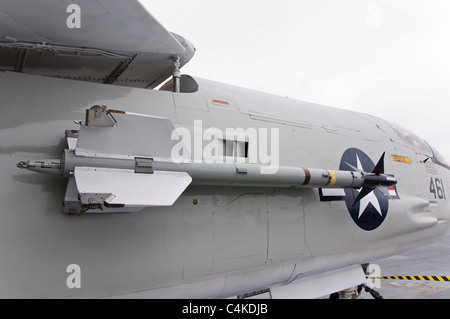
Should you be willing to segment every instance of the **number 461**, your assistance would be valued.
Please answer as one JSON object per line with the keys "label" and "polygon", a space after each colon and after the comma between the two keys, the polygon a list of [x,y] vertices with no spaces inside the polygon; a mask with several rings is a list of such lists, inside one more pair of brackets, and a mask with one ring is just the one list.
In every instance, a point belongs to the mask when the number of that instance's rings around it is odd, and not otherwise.
{"label": "number 461", "polygon": [[435,198],[444,199],[446,199],[446,196],[442,179],[436,178],[433,179],[431,176],[430,183],[430,192],[434,194]]}

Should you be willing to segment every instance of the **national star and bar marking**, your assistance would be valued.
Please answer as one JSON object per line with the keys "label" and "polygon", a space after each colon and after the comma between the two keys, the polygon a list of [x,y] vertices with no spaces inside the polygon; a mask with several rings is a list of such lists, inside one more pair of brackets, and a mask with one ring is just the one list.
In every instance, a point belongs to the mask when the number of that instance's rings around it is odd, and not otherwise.
{"label": "national star and bar marking", "polygon": [[[388,212],[389,207],[389,203],[388,199],[400,199],[395,185],[387,187],[389,198],[384,195],[380,190],[376,189],[365,196],[354,206],[355,199],[363,189],[325,188],[319,188],[319,196],[321,202],[339,201],[344,201],[353,220],[360,228],[369,231],[374,230],[382,224]],[[339,170],[352,170],[356,168],[361,171],[365,171],[369,172],[373,170],[375,165],[368,155],[361,150],[354,148],[349,148],[342,154]],[[333,171],[328,170],[331,177],[329,187],[333,182]],[[306,178],[308,176],[305,171]]]}

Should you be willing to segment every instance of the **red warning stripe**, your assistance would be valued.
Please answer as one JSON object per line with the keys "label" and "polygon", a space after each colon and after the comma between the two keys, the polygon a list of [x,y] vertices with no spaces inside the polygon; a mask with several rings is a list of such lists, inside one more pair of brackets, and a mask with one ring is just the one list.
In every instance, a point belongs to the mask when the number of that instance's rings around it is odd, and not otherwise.
{"label": "red warning stripe", "polygon": [[229,104],[230,103],[225,101],[219,100],[214,99],[212,102],[217,104],[226,105],[228,106]]}
{"label": "red warning stripe", "polygon": [[303,169],[305,174],[305,179],[302,185],[306,185],[309,184],[311,178],[311,174],[309,170],[305,168]]}

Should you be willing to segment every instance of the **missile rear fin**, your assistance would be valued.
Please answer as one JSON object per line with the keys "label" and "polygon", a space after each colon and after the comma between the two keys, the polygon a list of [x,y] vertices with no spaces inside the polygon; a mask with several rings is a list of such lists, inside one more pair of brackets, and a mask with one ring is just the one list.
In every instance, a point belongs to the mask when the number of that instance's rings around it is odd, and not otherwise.
{"label": "missile rear fin", "polygon": [[130,170],[84,167],[77,167],[73,176],[69,178],[69,183],[65,198],[64,212],[71,214],[78,214],[82,212],[96,213],[115,212],[129,212],[138,211],[146,207],[163,206],[171,206],[191,183],[192,179],[188,174],[181,172],[155,172],[152,174],[137,174]]}

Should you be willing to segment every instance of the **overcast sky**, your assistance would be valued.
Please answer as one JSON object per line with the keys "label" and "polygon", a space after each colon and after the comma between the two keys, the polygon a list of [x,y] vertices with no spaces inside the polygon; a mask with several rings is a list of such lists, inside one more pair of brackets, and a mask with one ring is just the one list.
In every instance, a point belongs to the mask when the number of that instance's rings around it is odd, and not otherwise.
{"label": "overcast sky", "polygon": [[193,59],[182,69],[183,73],[301,100],[372,114],[403,125],[424,138],[450,161],[450,1],[446,0],[276,0],[141,0],[155,18],[170,31],[177,33],[191,41],[197,50]]}

